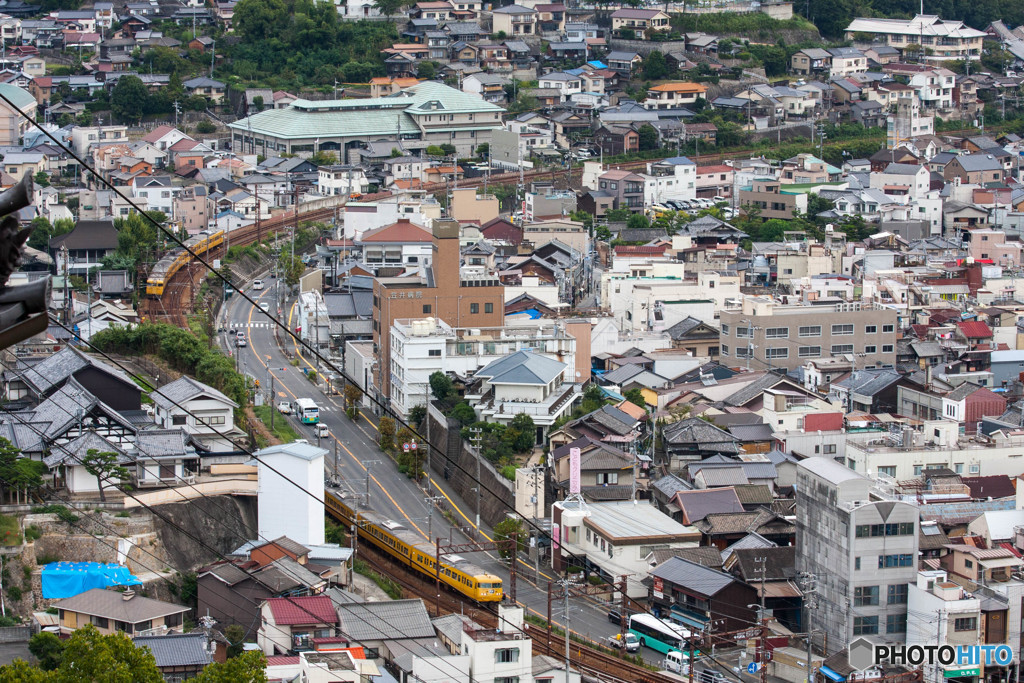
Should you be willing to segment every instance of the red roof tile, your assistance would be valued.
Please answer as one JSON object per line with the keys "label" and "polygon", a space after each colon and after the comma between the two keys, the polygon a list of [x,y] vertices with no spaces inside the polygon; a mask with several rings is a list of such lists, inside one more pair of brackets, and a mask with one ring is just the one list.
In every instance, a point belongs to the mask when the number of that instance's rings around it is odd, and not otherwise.
{"label": "red roof tile", "polygon": [[338,623],[338,615],[330,598],[326,596],[299,596],[286,598],[269,598],[267,602],[275,621],[276,625],[305,625],[317,623],[334,624]]}
{"label": "red roof tile", "polygon": [[160,140],[163,136],[172,131],[175,130],[174,126],[168,125],[161,125],[142,138],[145,142],[155,143]]}
{"label": "red roof tile", "polygon": [[271,656],[266,658],[266,662],[267,666],[296,665],[300,663],[300,657],[296,656]]}
{"label": "red roof tile", "polygon": [[654,246],[644,245],[620,245],[615,247],[615,253],[618,255],[660,255],[665,253],[667,245]]}
{"label": "red roof tile", "polygon": [[382,242],[400,243],[421,242],[432,242],[431,232],[407,219],[401,219],[396,223],[364,233],[360,241],[364,243],[369,242],[377,243]]}
{"label": "red roof tile", "polygon": [[957,324],[962,334],[969,339],[975,339],[990,338],[994,335],[986,323],[979,321],[965,321]]}

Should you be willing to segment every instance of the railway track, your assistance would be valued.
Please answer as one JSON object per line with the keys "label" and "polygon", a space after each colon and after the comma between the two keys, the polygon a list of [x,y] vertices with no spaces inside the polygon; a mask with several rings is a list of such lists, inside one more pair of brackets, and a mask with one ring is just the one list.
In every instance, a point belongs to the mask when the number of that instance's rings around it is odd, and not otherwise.
{"label": "railway track", "polygon": [[[193,258],[165,284],[164,295],[158,299],[144,298],[140,306],[140,314],[145,321],[164,322],[182,327],[186,327],[188,314],[194,311],[194,298],[204,277],[208,274],[206,267]],[[213,249],[204,256],[204,260],[210,262],[224,257],[228,246],[247,246],[270,236],[274,236],[296,225],[295,211],[288,211],[264,221],[231,231],[225,244]],[[335,216],[336,206],[301,212],[298,218],[299,222],[328,220]]]}
{"label": "railway track", "polygon": [[[456,594],[442,586],[439,601],[434,581],[398,563],[378,549],[362,543],[357,550],[377,571],[394,581],[403,589],[404,597],[422,598],[430,612],[437,616],[449,614],[465,614],[487,629],[499,628],[497,611],[484,608]],[[573,640],[570,643],[570,661],[573,666],[583,671],[589,677],[610,683],[675,683],[675,680],[626,661],[615,655]],[[561,661],[565,655],[565,637],[553,632],[549,636],[546,628],[528,622],[526,630],[533,643],[533,651],[549,655]],[[436,613],[436,604],[440,604],[440,614]]]}

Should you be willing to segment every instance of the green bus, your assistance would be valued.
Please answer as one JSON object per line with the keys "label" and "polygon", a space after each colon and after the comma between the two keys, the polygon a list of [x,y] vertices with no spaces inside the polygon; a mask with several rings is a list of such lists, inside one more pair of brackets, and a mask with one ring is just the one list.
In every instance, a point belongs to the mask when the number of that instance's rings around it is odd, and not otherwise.
{"label": "green bus", "polygon": [[629,624],[629,631],[637,636],[642,647],[647,647],[657,652],[666,654],[671,651],[686,652],[691,634],[688,630],[657,618],[649,614],[635,614],[630,617]]}

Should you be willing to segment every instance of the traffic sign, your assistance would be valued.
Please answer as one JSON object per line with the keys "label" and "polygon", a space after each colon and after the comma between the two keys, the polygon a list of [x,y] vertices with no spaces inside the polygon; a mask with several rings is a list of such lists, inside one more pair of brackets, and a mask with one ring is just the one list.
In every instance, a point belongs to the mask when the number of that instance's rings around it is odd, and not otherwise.
{"label": "traffic sign", "polygon": [[747,672],[751,674],[756,674],[760,668],[760,664],[756,662],[750,662],[747,667]]}

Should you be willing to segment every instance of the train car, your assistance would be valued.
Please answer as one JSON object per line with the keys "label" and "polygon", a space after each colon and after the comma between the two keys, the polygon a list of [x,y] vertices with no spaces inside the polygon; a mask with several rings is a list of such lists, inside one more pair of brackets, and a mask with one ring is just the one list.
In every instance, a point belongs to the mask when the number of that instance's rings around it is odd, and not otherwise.
{"label": "train car", "polygon": [[192,252],[198,256],[202,256],[224,243],[225,231],[220,230],[210,234],[202,234],[192,237],[185,241],[185,248],[180,247],[173,250],[162,258],[152,269],[148,278],[146,292],[148,296],[159,298],[163,295],[166,283],[183,267],[192,259]]}
{"label": "train car", "polygon": [[502,579],[457,555],[442,556],[439,569],[435,560],[436,554],[435,547],[398,523],[384,518],[370,510],[356,512],[330,489],[324,493],[327,513],[342,522],[348,527],[357,526],[359,538],[370,543],[431,579],[439,577],[440,581],[461,594],[478,602],[499,602],[502,598]]}

